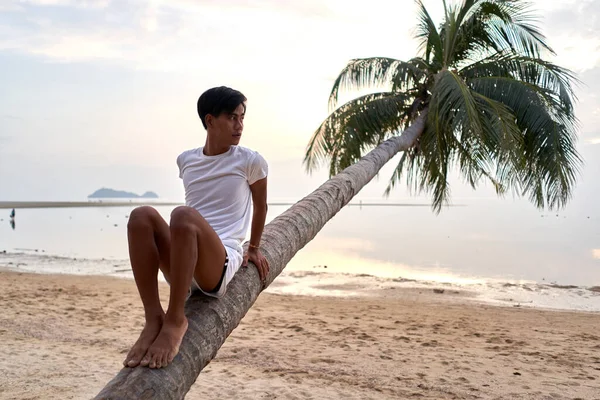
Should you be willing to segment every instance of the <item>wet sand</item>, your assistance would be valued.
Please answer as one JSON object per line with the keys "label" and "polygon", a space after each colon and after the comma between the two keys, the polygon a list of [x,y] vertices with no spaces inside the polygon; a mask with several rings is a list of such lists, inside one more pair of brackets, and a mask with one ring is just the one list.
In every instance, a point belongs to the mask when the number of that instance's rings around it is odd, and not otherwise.
{"label": "wet sand", "polygon": [[[202,372],[186,399],[404,399],[600,399],[600,314],[492,306],[466,300],[466,294],[449,291],[442,293],[429,289],[392,289],[362,297],[345,298],[292,296],[263,293],[208,367]],[[133,281],[108,277],[30,274],[0,271],[0,355],[0,399],[84,399],[92,397],[120,370],[122,361],[143,326],[142,310]],[[163,303],[167,300],[166,285],[161,285]]]}

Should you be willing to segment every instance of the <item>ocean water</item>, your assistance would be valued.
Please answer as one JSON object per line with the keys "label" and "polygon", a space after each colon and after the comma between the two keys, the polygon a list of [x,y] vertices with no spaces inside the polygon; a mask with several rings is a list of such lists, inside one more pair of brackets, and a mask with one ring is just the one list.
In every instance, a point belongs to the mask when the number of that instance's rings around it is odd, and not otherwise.
{"label": "ocean water", "polygon": [[[541,212],[522,201],[491,199],[467,199],[458,206],[446,208],[438,216],[427,207],[369,206],[344,208],[323,229],[314,240],[298,253],[268,290],[273,292],[318,295],[340,295],[367,294],[375,290],[399,287],[445,288],[472,291],[478,299],[499,304],[593,311],[600,311],[600,214],[585,211],[554,213]],[[13,227],[9,218],[10,210],[0,209],[0,267],[42,273],[102,274],[131,277],[127,251],[126,226],[132,207],[98,208],[28,209],[18,210]],[[286,210],[289,206],[270,206],[268,222]],[[157,207],[160,213],[167,219],[173,207]]]}

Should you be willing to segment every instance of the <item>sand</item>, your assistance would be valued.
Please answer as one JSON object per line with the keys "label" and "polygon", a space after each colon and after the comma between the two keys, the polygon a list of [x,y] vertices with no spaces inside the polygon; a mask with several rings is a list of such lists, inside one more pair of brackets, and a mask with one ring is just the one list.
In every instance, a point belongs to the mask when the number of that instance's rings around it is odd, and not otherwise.
{"label": "sand", "polygon": [[[449,292],[439,293],[424,289],[398,289],[364,297],[344,298],[287,296],[263,293],[208,367],[202,372],[186,399],[545,399],[600,399],[600,314],[491,306],[471,301],[461,293]],[[106,277],[28,274],[0,271],[0,390],[0,399],[85,399],[93,397],[120,370],[122,360],[143,325],[142,312],[133,281]]]}

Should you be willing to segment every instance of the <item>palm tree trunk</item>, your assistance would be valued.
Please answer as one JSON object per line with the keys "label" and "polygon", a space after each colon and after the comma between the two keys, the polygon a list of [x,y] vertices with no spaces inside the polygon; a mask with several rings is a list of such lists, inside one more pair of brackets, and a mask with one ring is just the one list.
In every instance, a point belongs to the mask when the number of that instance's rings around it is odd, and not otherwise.
{"label": "palm tree trunk", "polygon": [[[189,320],[189,327],[181,345],[179,353],[169,367],[157,370],[142,367],[122,369],[105,387],[95,399],[183,399],[203,368],[214,358],[227,337],[239,323],[263,289],[256,268],[244,268],[239,270],[228,286],[226,296],[219,300],[193,296],[186,304],[186,314]],[[426,114],[425,109],[414,123],[400,135],[384,142],[357,162],[326,182],[316,190],[269,223],[264,230],[261,250],[270,263],[270,271],[265,287],[273,281],[297,252],[313,239],[326,223],[362,189],[394,155],[411,147],[424,130]]]}

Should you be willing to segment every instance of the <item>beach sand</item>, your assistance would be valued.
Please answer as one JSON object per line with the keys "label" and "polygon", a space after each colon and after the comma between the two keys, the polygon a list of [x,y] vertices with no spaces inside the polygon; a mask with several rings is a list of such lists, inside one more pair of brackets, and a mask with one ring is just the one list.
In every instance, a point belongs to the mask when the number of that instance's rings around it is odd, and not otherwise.
{"label": "beach sand", "polygon": [[[201,374],[186,399],[576,399],[600,399],[600,314],[492,306],[471,301],[464,294],[448,291],[437,293],[430,289],[396,289],[358,298],[287,296],[263,293],[211,363]],[[93,397],[120,370],[122,361],[144,323],[134,281],[107,277],[29,274],[0,271],[0,399],[85,399]],[[161,285],[163,301],[167,300],[167,286]]]}

